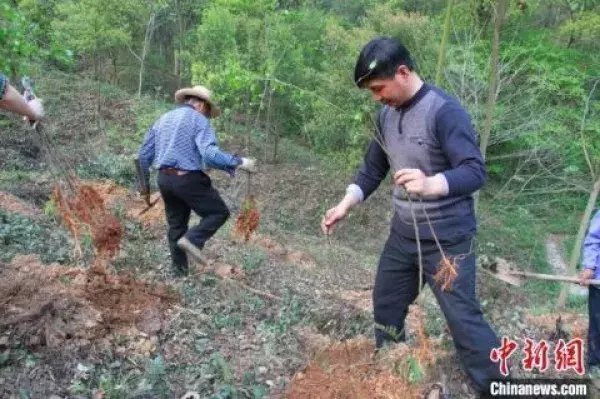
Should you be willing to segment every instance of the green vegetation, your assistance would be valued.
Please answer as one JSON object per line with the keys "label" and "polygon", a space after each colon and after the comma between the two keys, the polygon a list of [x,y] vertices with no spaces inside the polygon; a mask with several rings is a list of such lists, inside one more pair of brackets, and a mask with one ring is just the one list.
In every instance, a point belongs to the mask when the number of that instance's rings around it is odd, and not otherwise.
{"label": "green vegetation", "polygon": [[[33,0],[0,1],[0,69],[17,86],[22,75],[32,75],[48,115],[46,130],[56,163],[44,151],[40,138],[15,118],[0,114],[0,188],[43,208],[45,216],[35,220],[0,209],[0,262],[8,262],[17,254],[38,253],[44,262],[73,263],[68,235],[55,219],[56,209],[48,200],[55,180],[70,168],[82,179],[109,179],[131,190],[135,187],[132,159],[147,129],[160,114],[171,108],[175,89],[199,83],[212,88],[222,109],[223,117],[213,120],[220,142],[225,149],[257,157],[262,171],[253,183],[261,211],[260,233],[289,250],[300,250],[314,258],[316,266],[310,270],[254,244],[233,244],[229,238],[235,215],[215,237],[217,261],[240,267],[253,287],[277,294],[282,300],[272,302],[209,273],[172,283],[181,296],[181,306],[160,335],[155,352],[125,358],[124,352],[97,353],[94,365],[69,364],[64,395],[92,396],[101,390],[104,398],[176,397],[191,389],[208,398],[262,398],[289,382],[290,373],[307,361],[297,330],[307,327],[336,340],[373,332],[371,314],[339,299],[342,291],[369,292],[372,271],[390,226],[389,185],[386,181],[369,201],[351,214],[329,242],[317,227],[324,211],[338,200],[359,163],[370,136],[377,105],[351,82],[354,63],[360,47],[377,34],[399,37],[413,51],[419,72],[428,82],[435,80],[467,107],[479,132],[492,111],[487,157],[488,183],[479,196],[477,253],[504,258],[526,271],[554,273],[547,260],[546,242],[550,233],[564,236],[564,258],[580,248],[575,236],[600,173],[600,105],[599,1],[588,0],[511,1],[500,29],[495,107],[488,110],[495,0],[437,1],[393,0],[156,0],[149,1]],[[513,334],[524,313],[551,313],[561,288],[557,283],[530,281],[520,291],[510,291],[501,283],[481,277],[484,311],[501,333]],[[126,218],[127,209],[117,211],[124,228],[122,251],[112,264],[116,270],[162,283],[170,262],[161,227],[158,233]],[[21,348],[0,349],[0,380],[44,360]],[[447,337],[445,320],[427,292],[427,330],[432,337]],[[235,202],[241,200],[246,185],[214,173],[214,183]],[[424,371],[412,356],[403,365],[411,382],[424,381]],[[568,311],[584,313],[586,299],[570,296],[565,303]],[[92,257],[89,233],[83,237],[87,260]],[[440,50],[448,8],[450,28]]]}

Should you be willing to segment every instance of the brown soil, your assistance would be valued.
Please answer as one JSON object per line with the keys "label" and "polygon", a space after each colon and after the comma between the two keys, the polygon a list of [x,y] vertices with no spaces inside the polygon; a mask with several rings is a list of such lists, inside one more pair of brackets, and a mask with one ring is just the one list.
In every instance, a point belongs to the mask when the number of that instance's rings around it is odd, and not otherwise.
{"label": "brown soil", "polygon": [[204,271],[213,271],[217,275],[222,278],[239,279],[243,279],[245,275],[244,271],[241,268],[224,263],[216,262]]}
{"label": "brown soil", "polygon": [[[115,210],[120,207],[125,210],[126,215],[129,219],[138,221],[146,228],[154,229],[161,228],[165,225],[166,218],[164,211],[164,202],[160,197],[160,193],[156,193],[151,196],[151,203],[157,200],[156,204],[147,210],[147,206],[144,200],[128,190],[111,181],[83,181],[82,183],[91,187],[102,197],[108,209]],[[145,213],[140,213],[146,209]]]}
{"label": "brown soil", "polygon": [[311,256],[304,252],[296,250],[297,251],[292,251],[288,252],[286,256],[286,260],[299,266],[306,269],[312,269],[316,266],[316,262]]}
{"label": "brown soil", "polygon": [[147,334],[154,334],[162,328],[167,310],[178,301],[177,295],[170,293],[165,285],[154,286],[142,281],[137,281],[123,275],[98,274],[92,268],[88,271],[56,265],[43,265],[34,255],[16,256],[11,264],[2,265],[0,277],[0,330],[8,332],[13,342],[20,342],[32,347],[44,346],[56,347],[68,341],[82,346],[118,331],[131,331],[132,327]]}
{"label": "brown soil", "polygon": [[437,348],[433,348],[424,331],[422,310],[413,304],[408,312],[413,316],[407,318],[407,324],[412,323],[411,329],[415,332],[415,344],[410,347],[405,344],[397,344],[393,348],[384,350],[374,357],[374,344],[372,339],[361,337],[333,344],[316,354],[306,368],[293,377],[287,397],[291,399],[307,398],[311,399],[344,398],[402,399],[420,397],[423,390],[419,385],[409,383],[410,361],[415,362],[422,371],[427,372],[435,362],[434,353],[444,353]]}
{"label": "brown soil", "polygon": [[274,258],[283,258],[288,262],[292,263],[302,268],[310,270],[316,268],[316,261],[311,255],[305,252],[288,248],[280,244],[275,240],[267,236],[261,235],[256,235],[252,242],[266,250],[268,254]]}
{"label": "brown soil", "polygon": [[34,206],[16,197],[11,194],[4,192],[0,192],[0,208],[7,212],[11,213],[15,213],[34,219],[38,219],[42,216],[42,212]]}
{"label": "brown soil", "polygon": [[255,238],[255,243],[259,246],[263,248],[270,254],[277,256],[282,256],[287,253],[287,249],[283,246],[273,239],[267,236],[257,235]]}
{"label": "brown soil", "polygon": [[53,199],[57,205],[59,214],[75,240],[76,249],[80,252],[79,244],[82,231],[90,231],[94,248],[98,259],[110,259],[119,251],[123,231],[118,219],[106,209],[103,198],[92,186],[73,181],[74,192],[68,193],[57,185],[53,194]]}
{"label": "brown soil", "polygon": [[400,375],[396,375],[389,366],[390,361],[399,361],[410,353],[407,345],[398,345],[394,350],[387,353],[384,359],[373,359],[374,345],[371,339],[358,338],[334,344],[317,355],[302,372],[297,373],[292,380],[288,395],[288,399],[373,398],[411,398],[419,395],[419,387],[408,384]]}
{"label": "brown soil", "polygon": [[[527,324],[537,327],[540,331],[542,338],[552,340],[554,341],[560,338],[566,339],[581,338],[585,341],[587,336],[588,321],[583,316],[573,313],[554,314],[545,314],[536,316],[530,315],[526,315],[525,319]],[[560,321],[558,321],[559,315],[560,317]]]}
{"label": "brown soil", "polygon": [[350,303],[354,307],[362,311],[368,312],[372,312],[373,308],[372,301],[372,290],[346,290],[341,293],[340,297],[345,301]]}

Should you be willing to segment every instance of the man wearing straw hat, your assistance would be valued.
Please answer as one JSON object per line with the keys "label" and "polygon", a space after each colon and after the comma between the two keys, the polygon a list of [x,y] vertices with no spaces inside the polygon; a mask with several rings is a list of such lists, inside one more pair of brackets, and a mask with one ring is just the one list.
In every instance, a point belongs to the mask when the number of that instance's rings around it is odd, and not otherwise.
{"label": "man wearing straw hat", "polygon": [[[362,49],[355,67],[355,83],[361,88],[369,89],[375,101],[381,102],[383,106],[374,125],[377,129],[365,155],[364,162],[341,202],[326,212],[322,222],[322,230],[329,235],[337,222],[344,218],[352,207],[365,200],[379,185],[391,169],[394,184],[393,201],[395,210],[388,239],[380,258],[373,293],[376,347],[380,349],[385,343],[404,340],[404,322],[409,306],[418,296],[425,281],[429,284],[447,320],[460,359],[477,390],[484,392],[489,389],[489,381],[501,377],[498,366],[490,360],[490,351],[501,344],[483,316],[475,291],[475,257],[472,250],[472,242],[476,229],[476,224],[472,194],[485,183],[485,168],[469,116],[458,102],[438,88],[424,82],[415,71],[409,51],[396,39],[381,37],[371,41]],[[451,267],[456,274],[448,281],[452,284],[444,287],[434,277],[443,265]]]}
{"label": "man wearing straw hat", "polygon": [[[210,90],[201,85],[178,90],[175,94],[175,101],[181,105],[162,115],[150,128],[139,151],[139,158],[143,176],[147,176],[151,164],[158,170],[158,186],[164,202],[168,226],[168,238],[174,275],[188,275],[188,255],[198,262],[205,263],[201,251],[205,244],[228,219],[230,212],[206,173],[207,169],[220,169],[233,176],[237,168],[251,172],[255,172],[255,159],[243,158],[223,151],[218,147],[215,133],[208,119],[220,116],[220,110],[213,100]],[[188,224],[191,210],[202,218],[200,223],[188,230]],[[147,180],[145,187],[150,187]]]}

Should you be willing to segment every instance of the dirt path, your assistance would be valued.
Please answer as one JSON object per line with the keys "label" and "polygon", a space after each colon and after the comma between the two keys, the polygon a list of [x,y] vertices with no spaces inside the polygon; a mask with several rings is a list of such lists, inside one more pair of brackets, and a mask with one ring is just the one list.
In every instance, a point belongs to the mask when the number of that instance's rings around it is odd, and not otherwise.
{"label": "dirt path", "polygon": [[[546,241],[546,254],[547,262],[554,268],[556,275],[562,275],[567,273],[568,266],[563,256],[562,244],[565,238],[564,235],[550,234]],[[573,294],[583,296],[587,295],[587,289],[570,283],[570,293]]]}

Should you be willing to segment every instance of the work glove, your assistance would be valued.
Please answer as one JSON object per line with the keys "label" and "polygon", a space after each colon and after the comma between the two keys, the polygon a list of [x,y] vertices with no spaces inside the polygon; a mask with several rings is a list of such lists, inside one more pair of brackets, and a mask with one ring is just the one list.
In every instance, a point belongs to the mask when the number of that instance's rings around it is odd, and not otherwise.
{"label": "work glove", "polygon": [[238,167],[238,169],[241,169],[246,171],[250,173],[255,173],[256,171],[256,160],[252,158],[247,158],[243,157],[241,158],[242,162]]}

